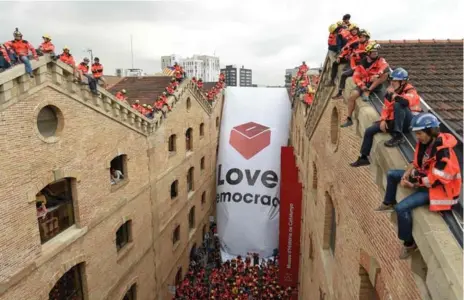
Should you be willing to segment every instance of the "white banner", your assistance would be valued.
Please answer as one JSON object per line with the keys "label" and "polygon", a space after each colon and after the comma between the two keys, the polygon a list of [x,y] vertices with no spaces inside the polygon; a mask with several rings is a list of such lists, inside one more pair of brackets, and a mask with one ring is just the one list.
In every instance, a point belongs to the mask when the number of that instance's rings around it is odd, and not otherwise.
{"label": "white banner", "polygon": [[217,218],[218,234],[221,244],[221,252],[234,256],[240,255],[244,256],[249,252],[259,253],[261,257],[271,257],[274,249],[278,248],[280,167],[281,146],[286,146],[288,142],[291,116],[291,106],[286,89],[282,88],[251,88],[227,87],[225,91],[225,101],[222,118],[217,170]]}

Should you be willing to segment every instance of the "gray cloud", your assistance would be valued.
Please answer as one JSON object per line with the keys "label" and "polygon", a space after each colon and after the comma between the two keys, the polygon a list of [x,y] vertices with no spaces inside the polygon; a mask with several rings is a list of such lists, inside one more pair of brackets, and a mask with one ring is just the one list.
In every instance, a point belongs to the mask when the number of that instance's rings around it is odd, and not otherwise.
{"label": "gray cloud", "polygon": [[462,38],[461,27],[456,25],[462,5],[459,0],[392,0],[383,6],[380,14],[362,14],[355,11],[340,10],[340,7],[360,7],[367,2],[355,0],[347,6],[347,2],[340,0],[313,2],[298,0],[233,0],[210,1],[184,1],[121,2],[117,1],[88,2],[84,1],[66,2],[0,2],[3,29],[0,33],[0,42],[10,40],[15,27],[19,27],[25,38],[36,45],[41,42],[40,36],[45,33],[53,35],[53,41],[58,48],[68,44],[76,58],[80,59],[87,55],[82,49],[89,47],[100,57],[108,74],[113,74],[115,69],[121,67],[126,68],[131,66],[130,45],[130,35],[133,35],[135,60],[135,65],[151,73],[160,71],[160,56],[174,53],[186,56],[215,53],[220,57],[221,65],[230,64],[244,65],[253,69],[254,82],[260,84],[282,84],[284,79],[284,69],[293,67],[304,60],[311,66],[319,66],[326,56],[328,25],[340,19],[342,15],[348,12],[352,14],[352,20],[370,31],[374,39],[431,39]]}

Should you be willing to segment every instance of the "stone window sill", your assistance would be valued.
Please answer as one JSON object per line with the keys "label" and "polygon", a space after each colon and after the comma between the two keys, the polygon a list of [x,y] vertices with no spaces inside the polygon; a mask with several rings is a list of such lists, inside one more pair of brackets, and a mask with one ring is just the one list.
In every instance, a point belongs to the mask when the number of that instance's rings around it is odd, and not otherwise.
{"label": "stone window sill", "polygon": [[120,189],[128,184],[130,180],[129,179],[125,179],[115,184],[111,185],[111,189],[110,192],[112,193]]}
{"label": "stone window sill", "polygon": [[191,191],[189,191],[187,195],[187,199],[190,200],[193,196],[195,193],[195,191],[193,190]]}
{"label": "stone window sill", "polygon": [[125,258],[132,249],[134,247],[134,243],[132,242],[130,242],[123,247],[123,248],[118,251],[117,256],[117,261],[118,263]]}
{"label": "stone window sill", "polygon": [[84,235],[88,231],[88,227],[81,228],[77,228],[77,226],[73,225],[42,245],[42,254],[36,261],[37,267],[46,262],[66,248],[68,246],[77,240]]}

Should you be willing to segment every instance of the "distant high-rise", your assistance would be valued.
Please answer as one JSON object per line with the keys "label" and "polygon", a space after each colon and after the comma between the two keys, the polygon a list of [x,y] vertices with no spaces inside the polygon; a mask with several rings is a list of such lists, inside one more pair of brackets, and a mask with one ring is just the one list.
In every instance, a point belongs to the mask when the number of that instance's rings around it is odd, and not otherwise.
{"label": "distant high-rise", "polygon": [[227,86],[237,86],[252,87],[252,70],[250,69],[245,69],[243,64],[241,68],[238,68],[234,65],[227,65],[226,68],[222,69],[221,68],[221,72],[225,74],[225,82]]}
{"label": "distant high-rise", "polygon": [[169,56],[161,56],[161,65],[162,69],[167,67],[172,66],[177,62],[178,64],[182,66],[188,77],[194,77],[201,78],[205,82],[214,82],[219,79],[220,67],[219,57],[203,55],[194,55],[191,57],[183,58],[178,55],[173,54]]}

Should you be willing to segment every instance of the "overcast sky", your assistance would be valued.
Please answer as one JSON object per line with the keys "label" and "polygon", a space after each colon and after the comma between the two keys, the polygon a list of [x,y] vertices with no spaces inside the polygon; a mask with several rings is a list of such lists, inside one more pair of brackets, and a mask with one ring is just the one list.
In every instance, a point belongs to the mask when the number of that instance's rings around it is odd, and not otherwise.
{"label": "overcast sky", "polygon": [[[229,64],[243,65],[253,70],[253,82],[258,84],[282,85],[284,81],[284,70],[298,65],[304,60],[312,67],[318,67],[326,56],[328,26],[341,18],[344,13],[351,13],[353,22],[371,32],[373,38],[381,40],[390,39],[462,39],[462,34],[463,0],[391,0],[387,1],[263,0],[226,0],[204,1],[191,1],[125,2],[121,1],[27,2],[0,2],[1,22],[0,42],[10,40],[15,27],[19,27],[25,38],[35,45],[39,44],[44,33],[50,34],[56,47],[69,46],[77,61],[86,56],[82,49],[89,46],[104,65],[106,74],[113,75],[116,67],[131,68],[130,35],[133,34],[134,59],[136,68],[141,68],[150,73],[160,72],[160,56],[175,53],[184,57],[195,54],[218,55],[222,66]],[[365,13],[358,12],[353,8],[361,8]]]}

